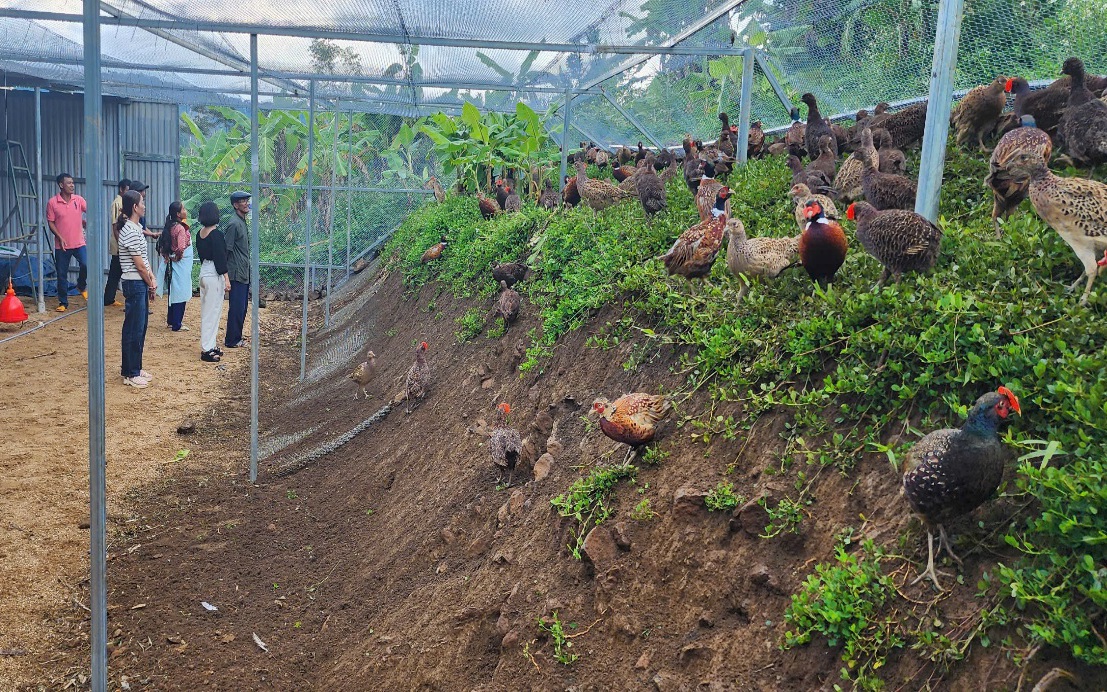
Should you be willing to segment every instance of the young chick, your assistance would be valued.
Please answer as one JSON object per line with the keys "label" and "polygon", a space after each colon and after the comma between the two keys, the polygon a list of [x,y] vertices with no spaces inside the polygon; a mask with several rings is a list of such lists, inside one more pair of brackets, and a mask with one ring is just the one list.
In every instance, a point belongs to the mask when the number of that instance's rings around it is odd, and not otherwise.
{"label": "young chick", "polygon": [[368,399],[366,387],[374,378],[377,373],[376,357],[374,351],[369,351],[366,356],[367,360],[358,365],[353,372],[348,375],[348,379],[352,380],[358,385],[354,395],[356,401],[360,392],[362,397]]}

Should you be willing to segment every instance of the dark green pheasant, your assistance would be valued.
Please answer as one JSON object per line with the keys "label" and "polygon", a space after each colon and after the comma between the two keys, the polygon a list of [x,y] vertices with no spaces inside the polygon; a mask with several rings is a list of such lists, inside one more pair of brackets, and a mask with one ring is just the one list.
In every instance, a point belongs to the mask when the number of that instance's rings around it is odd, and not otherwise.
{"label": "dark green pheasant", "polygon": [[928,576],[940,591],[934,565],[934,529],[937,528],[940,538],[939,550],[944,549],[960,565],[960,560],[953,552],[943,524],[952,519],[970,512],[992,496],[1001,481],[1008,450],[999,439],[998,430],[1012,412],[1022,414],[1018,399],[1008,388],[1001,386],[998,390],[981,396],[970,411],[964,425],[959,429],[941,429],[927,434],[908,452],[903,480],[904,493],[913,508],[927,525],[929,555],[927,568],[913,582]]}

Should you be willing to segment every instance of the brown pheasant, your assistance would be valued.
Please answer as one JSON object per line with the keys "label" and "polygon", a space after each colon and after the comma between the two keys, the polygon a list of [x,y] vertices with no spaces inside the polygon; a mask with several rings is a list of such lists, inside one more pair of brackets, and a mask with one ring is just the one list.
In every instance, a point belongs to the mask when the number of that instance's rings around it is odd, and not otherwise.
{"label": "brown pheasant", "polygon": [[443,235],[440,238],[440,242],[433,245],[425,251],[421,257],[421,263],[426,263],[440,258],[448,244],[447,236]]}
{"label": "brown pheasant", "polygon": [[907,271],[925,272],[933,268],[939,255],[942,232],[937,226],[924,217],[912,211],[898,209],[879,211],[865,201],[851,203],[847,210],[847,218],[857,224],[856,237],[866,251],[880,262],[883,267],[883,272],[877,283],[879,287],[889,276],[898,282],[902,274]]}
{"label": "brown pheasant", "polygon": [[641,393],[631,393],[621,397],[613,403],[604,398],[596,398],[590,412],[598,415],[600,428],[606,436],[617,442],[629,445],[630,449],[624,462],[634,453],[654,439],[658,424],[668,416],[672,409],[672,404],[666,396]]}
{"label": "brown pheasant", "polygon": [[445,200],[445,192],[436,177],[432,176],[428,180],[423,187],[433,190],[433,192],[436,202],[441,203]]}
{"label": "brown pheasant", "polygon": [[903,490],[912,508],[925,521],[928,537],[928,566],[912,583],[928,577],[941,592],[934,564],[934,533],[936,528],[940,538],[939,551],[943,549],[959,564],[961,560],[954,554],[943,524],[970,512],[992,496],[1002,479],[1004,466],[1009,454],[997,435],[999,427],[1006,422],[1011,412],[1022,414],[1018,399],[1007,387],[1001,386],[997,391],[988,393],[977,399],[961,429],[942,429],[926,434],[907,454],[903,479]]}
{"label": "brown pheasant", "polygon": [[740,302],[748,292],[752,281],[762,277],[767,278],[776,278],[784,269],[796,265],[798,258],[799,236],[789,238],[767,237],[747,237],[743,222],[736,218],[729,218],[726,227],[728,238],[726,260],[728,268],[739,280],[742,284],[735,302]]}
{"label": "brown pheasant", "polygon": [[961,146],[974,134],[980,150],[985,150],[983,137],[993,130],[1006,105],[1006,95],[1005,88],[1007,77],[1000,75],[987,85],[978,86],[969,91],[954,109],[951,115],[951,123],[956,131],[956,143]]}
{"label": "brown pheasant", "polygon": [[820,194],[814,194],[807,185],[801,183],[792,186],[789,193],[795,205],[794,213],[798,227],[802,231],[807,224],[806,213],[807,203],[812,200],[818,201],[822,207],[823,211],[828,219],[836,220],[840,218],[838,211],[834,203],[828,196]]}
{"label": "brown pheasant", "polygon": [[489,441],[489,448],[492,460],[500,472],[497,484],[503,483],[504,471],[508,474],[506,486],[510,488],[513,478],[513,474],[522,453],[522,441],[520,432],[508,426],[507,419],[511,411],[510,406],[505,402],[497,405],[497,417]]}
{"label": "brown pheasant", "polygon": [[582,200],[585,205],[597,212],[601,211],[610,207],[625,199],[629,199],[634,196],[606,181],[591,179],[587,178],[586,163],[578,160],[576,164],[577,175],[576,180],[576,186]]}
{"label": "brown pheasant", "polygon": [[409,369],[406,376],[406,386],[405,399],[409,402],[408,413],[412,412],[418,404],[427,394],[432,383],[432,372],[425,356],[428,346],[427,342],[423,341],[419,345],[415,353],[415,361]]}
{"label": "brown pheasant", "polygon": [[1023,151],[1032,151],[1041,156],[1044,161],[1048,162],[1052,152],[1052,140],[1046,132],[1037,128],[1033,116],[1023,115],[1020,120],[1020,126],[1004,134],[991,154],[989,174],[984,181],[990,187],[993,193],[992,219],[997,238],[1003,236],[999,218],[1006,219],[1029,194],[1029,179],[1024,176],[1013,176],[1008,170],[1008,166],[1016,154]]}
{"label": "brown pheasant", "polygon": [[689,279],[702,278],[708,275],[721,247],[723,233],[726,225],[728,200],[730,193],[729,188],[721,187],[716,196],[716,201],[712,212],[713,218],[695,225],[683,232],[666,254],[660,257],[670,275],[682,275]]}
{"label": "brown pheasant", "polygon": [[368,400],[368,394],[366,390],[367,385],[373,380],[377,372],[376,357],[374,351],[368,351],[366,355],[366,360],[358,365],[347,377],[358,385],[354,395],[356,401],[359,393]]}
{"label": "brown pheasant", "polygon": [[496,314],[504,319],[505,325],[509,325],[517,319],[521,305],[521,297],[519,293],[509,286],[506,281],[500,280],[500,286],[501,292],[498,300]]}

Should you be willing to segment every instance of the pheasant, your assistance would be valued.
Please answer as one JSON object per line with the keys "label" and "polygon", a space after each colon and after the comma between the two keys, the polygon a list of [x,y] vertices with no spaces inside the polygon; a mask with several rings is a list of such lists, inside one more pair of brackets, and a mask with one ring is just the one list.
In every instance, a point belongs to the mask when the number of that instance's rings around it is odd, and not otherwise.
{"label": "pheasant", "polygon": [[421,257],[421,263],[426,263],[440,258],[448,244],[447,236],[443,235],[440,238],[440,242],[433,245],[425,251]]}
{"label": "pheasant", "polygon": [[658,424],[670,414],[673,406],[666,396],[641,393],[632,393],[622,396],[613,403],[602,397],[594,401],[591,412],[598,415],[601,430],[610,439],[630,446],[624,462],[634,453],[654,439]]}
{"label": "pheasant", "polygon": [[514,189],[511,185],[505,185],[505,190],[507,194],[505,199],[504,208],[506,212],[512,213],[521,211],[522,207],[521,199]]}
{"label": "pheasant", "polygon": [[433,190],[433,194],[436,202],[441,203],[445,200],[445,192],[436,177],[432,176],[428,180],[423,187]]}
{"label": "pheasant", "polygon": [[1069,288],[1073,291],[1086,276],[1086,286],[1079,303],[1086,304],[1098,272],[1097,258],[1099,253],[1107,248],[1107,184],[1081,178],[1063,178],[1051,173],[1039,152],[1031,150],[1018,150],[1008,165],[1008,171],[1014,176],[1029,177],[1029,196],[1034,209],[1043,220],[1060,235],[1076,254],[1083,267],[1083,272]]}
{"label": "pheasant", "polygon": [[489,220],[502,211],[497,202],[483,195],[481,192],[477,191],[478,205],[479,210],[482,216],[485,220]]}
{"label": "pheasant", "polygon": [[510,405],[505,402],[497,405],[497,418],[492,431],[489,442],[489,448],[493,462],[499,469],[498,484],[503,482],[504,471],[508,473],[507,487],[512,486],[513,474],[522,452],[522,441],[520,432],[507,424],[507,418],[511,411]]}
{"label": "pheasant", "polygon": [[862,145],[859,150],[862,154],[862,188],[866,200],[879,210],[895,208],[902,209],[913,209],[918,188],[915,182],[905,177],[893,174],[883,173],[873,166],[872,133],[867,127],[862,135]]}
{"label": "pheasant", "polygon": [[732,138],[732,132],[727,113],[721,111],[718,116],[722,123],[720,135],[716,143],[719,151],[730,158],[734,158],[735,154],[735,142]]}
{"label": "pheasant", "polygon": [[836,154],[833,147],[833,137],[826,135],[820,137],[817,143],[818,156],[813,159],[806,168],[810,175],[817,171],[823,175],[828,180],[833,180],[836,174]]}
{"label": "pheasant", "polygon": [[581,200],[576,183],[576,176],[572,177],[566,176],[564,181],[565,185],[561,193],[563,203],[571,207],[574,207],[579,204]]}
{"label": "pheasant", "polygon": [[353,396],[357,401],[359,392],[364,398],[368,399],[368,394],[365,387],[373,380],[377,372],[376,357],[374,351],[369,351],[366,355],[366,361],[361,363],[348,375],[348,379],[353,380],[358,386]]}
{"label": "pheasant", "polygon": [[[804,145],[809,156],[813,159],[820,154],[820,139],[825,136],[831,140],[831,148],[833,157],[837,157],[838,153],[837,141],[828,121],[821,116],[815,96],[810,93],[804,93],[800,99],[808,106],[808,117],[804,137]],[[828,177],[833,178],[833,173]]]}
{"label": "pheasant", "polygon": [[691,135],[687,135],[683,141],[683,148],[685,152],[685,158],[682,167],[685,182],[693,196],[696,194],[702,174],[703,161],[699,157],[699,153],[696,147],[695,141],[691,139]]}
{"label": "pheasant", "polygon": [[995,392],[990,392],[977,399],[961,429],[942,429],[929,433],[913,446],[906,457],[903,490],[912,508],[926,524],[928,539],[928,566],[912,583],[928,577],[941,592],[934,564],[934,530],[939,533],[939,553],[943,548],[958,564],[961,560],[954,554],[944,527],[946,522],[970,512],[990,498],[1000,483],[1008,451],[999,439],[998,430],[1013,411],[1021,415],[1018,398],[1004,385]]}
{"label": "pheasant", "polygon": [[794,265],[798,252],[799,236],[789,238],[763,237],[747,238],[743,222],[736,218],[729,218],[726,225],[728,240],[726,255],[726,261],[728,268],[742,283],[736,303],[741,301],[748,292],[751,281],[760,277],[775,278],[785,269]]}
{"label": "pheasant", "polygon": [[747,159],[750,160],[763,157],[766,152],[766,137],[763,128],[762,122],[759,120],[752,123],[749,130],[747,142]]}
{"label": "pheasant", "polygon": [[655,161],[653,155],[649,153],[643,162],[642,167],[638,172],[636,187],[639,200],[647,217],[651,217],[665,208],[667,203],[667,192],[664,181],[657,174],[655,168]]}
{"label": "pheasant", "polygon": [[863,198],[862,179],[862,164],[861,160],[862,154],[861,150],[856,150],[847,157],[839,169],[833,183],[833,187],[838,193],[838,200],[849,202]]}
{"label": "pheasant", "polygon": [[705,161],[703,165],[703,172],[695,196],[695,200],[701,222],[708,221],[712,216],[712,210],[718,191],[723,188],[723,184],[715,179],[715,167],[713,162]]}
{"label": "pheasant", "polygon": [[558,205],[558,193],[553,189],[551,181],[547,179],[544,182],[544,186],[539,196],[538,202],[538,206],[547,210],[554,210]]}
{"label": "pheasant", "polygon": [[892,146],[901,149],[906,146],[922,140],[924,133],[928,102],[924,101],[894,113],[883,113],[872,118],[869,123],[870,129],[884,128],[888,130],[892,137]]}
{"label": "pheasant", "polygon": [[506,282],[508,286],[512,286],[517,283],[523,281],[529,269],[525,264],[517,262],[510,262],[496,265],[492,267],[492,277],[497,283]]}
{"label": "pheasant", "polygon": [[597,212],[609,208],[624,199],[632,198],[627,192],[608,182],[600,180],[588,179],[585,162],[578,160],[576,164],[577,175],[576,180],[576,187],[584,204]]}
{"label": "pheasant", "polygon": [[991,154],[989,174],[984,181],[990,187],[993,193],[992,219],[997,238],[1002,236],[1002,231],[999,221],[1000,217],[1007,218],[1029,194],[1029,179],[1024,176],[1014,177],[1008,170],[1008,166],[1015,155],[1022,151],[1032,151],[1041,156],[1044,161],[1048,162],[1052,152],[1052,140],[1046,132],[1037,128],[1033,116],[1023,115],[1020,120],[1020,126],[1004,134]]}
{"label": "pheasant", "polygon": [[812,200],[818,201],[828,219],[835,220],[839,219],[839,213],[832,200],[824,194],[813,194],[806,184],[794,184],[789,193],[795,205],[794,214],[801,232],[806,224],[805,212],[807,203]]}
{"label": "pheasant", "polygon": [[890,275],[896,282],[905,271],[928,271],[933,268],[939,255],[942,232],[937,226],[924,217],[912,211],[898,210],[877,211],[871,204],[861,201],[850,204],[847,210],[847,218],[857,223],[856,237],[866,251],[880,262],[884,269],[877,283],[878,288]]}
{"label": "pheasant", "polygon": [[810,189],[821,189],[829,187],[832,181],[826,177],[824,173],[818,170],[807,169],[803,166],[798,157],[794,155],[789,155],[786,160],[786,165],[791,169],[793,174],[792,179],[793,184],[804,184]]}
{"label": "pheasant", "polygon": [[502,280],[500,284],[501,293],[498,299],[496,314],[504,319],[505,325],[510,324],[516,320],[518,316],[521,304],[521,297],[518,292],[508,286],[507,282]]}
{"label": "pheasant", "polygon": [[814,199],[806,204],[805,213],[807,223],[799,238],[798,249],[801,262],[811,278],[824,288],[833,281],[836,273],[844,262],[848,249],[848,242],[840,225],[835,221],[827,219],[820,203]]}
{"label": "pheasant", "polygon": [[702,278],[708,275],[721,247],[722,237],[726,224],[728,214],[727,209],[730,192],[727,187],[721,187],[716,196],[716,201],[712,212],[713,218],[695,225],[683,232],[666,254],[659,257],[670,275],[679,274],[689,279]]}
{"label": "pheasant", "polygon": [[807,152],[805,144],[806,126],[800,119],[798,108],[794,107],[790,111],[790,117],[791,123],[784,136],[784,142],[790,155],[801,158],[807,155]]}
{"label": "pheasant", "polygon": [[406,376],[406,399],[410,402],[407,412],[411,413],[421,400],[426,396],[432,383],[433,378],[431,369],[426,360],[425,354],[429,347],[426,341],[422,341],[415,352],[415,359]]}
{"label": "pheasant", "polygon": [[1062,72],[1071,77],[1071,91],[1058,130],[1063,139],[1067,151],[1079,165],[1094,166],[1107,162],[1107,105],[1100,101],[1085,84],[1085,73],[1083,61],[1074,57],[1066,60]]}
{"label": "pheasant", "polygon": [[990,84],[973,87],[956,106],[951,115],[951,123],[956,131],[956,143],[961,146],[974,134],[980,150],[985,150],[983,136],[994,129],[1006,105],[1005,85],[1008,79],[1002,75],[997,77]]}

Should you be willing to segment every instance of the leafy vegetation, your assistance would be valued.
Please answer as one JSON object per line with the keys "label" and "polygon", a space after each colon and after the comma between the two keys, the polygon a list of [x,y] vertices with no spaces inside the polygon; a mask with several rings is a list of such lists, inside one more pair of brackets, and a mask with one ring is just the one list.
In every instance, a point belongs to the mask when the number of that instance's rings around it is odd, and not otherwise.
{"label": "leafy vegetation", "polygon": [[[558,612],[554,611],[549,618],[539,618],[538,623],[539,631],[548,635],[553,643],[555,660],[564,665],[570,665],[581,657],[569,651],[573,647],[572,636],[567,634],[563,625],[560,620]],[[570,623],[570,628],[575,627],[574,623]]]}
{"label": "leafy vegetation", "polygon": [[571,553],[578,561],[582,556],[581,549],[589,530],[602,523],[612,515],[614,509],[605,502],[614,490],[619,481],[625,478],[634,478],[637,472],[637,467],[627,463],[614,466],[593,468],[589,474],[576,480],[565,493],[553,498],[551,502],[561,517],[574,519],[577,525],[573,530],[573,542],[567,545]]}
{"label": "leafy vegetation", "polygon": [[705,505],[709,511],[731,511],[744,504],[745,500],[739,495],[735,494],[733,484],[728,482],[719,482],[713,490],[709,492],[705,498]]}

